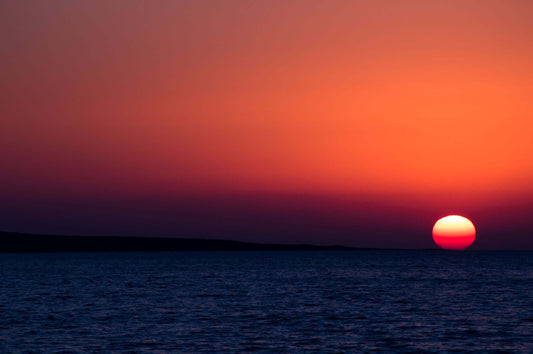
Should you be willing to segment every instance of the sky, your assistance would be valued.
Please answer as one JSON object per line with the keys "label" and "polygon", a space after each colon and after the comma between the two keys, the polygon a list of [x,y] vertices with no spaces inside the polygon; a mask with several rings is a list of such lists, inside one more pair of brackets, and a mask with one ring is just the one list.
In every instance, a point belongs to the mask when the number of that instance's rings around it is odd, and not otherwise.
{"label": "sky", "polygon": [[454,213],[469,217],[476,225],[477,237],[472,249],[533,249],[530,229],[533,225],[533,99],[533,2],[523,0],[369,1],[44,1],[7,1],[0,4],[0,230],[85,235],[126,235],[219,238],[259,242],[338,244],[360,247],[405,248],[432,248],[431,227],[439,217]]}

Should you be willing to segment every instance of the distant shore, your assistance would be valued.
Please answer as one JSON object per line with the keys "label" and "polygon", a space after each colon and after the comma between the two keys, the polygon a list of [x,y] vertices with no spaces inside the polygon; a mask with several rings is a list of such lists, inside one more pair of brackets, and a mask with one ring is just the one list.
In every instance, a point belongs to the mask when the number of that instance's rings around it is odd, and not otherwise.
{"label": "distant shore", "polygon": [[11,232],[0,232],[0,253],[47,252],[119,252],[142,251],[251,251],[292,250],[357,250],[357,248],[336,245],[332,246],[325,246],[305,244],[269,244],[213,239],[185,238],[142,237],[120,236],[76,236],[31,234]]}

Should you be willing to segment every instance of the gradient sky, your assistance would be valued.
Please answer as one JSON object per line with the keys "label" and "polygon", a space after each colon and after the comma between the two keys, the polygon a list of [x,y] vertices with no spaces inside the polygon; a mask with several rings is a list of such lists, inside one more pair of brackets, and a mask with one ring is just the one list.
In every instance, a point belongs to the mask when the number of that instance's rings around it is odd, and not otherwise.
{"label": "gradient sky", "polygon": [[0,230],[24,232],[209,237],[265,242],[302,242],[370,247],[433,248],[431,229],[437,218],[450,214],[466,215],[479,230],[474,249],[532,249],[531,228],[533,224],[533,63],[533,2],[524,0],[441,1],[64,1],[1,1],[0,6],[0,202]]}

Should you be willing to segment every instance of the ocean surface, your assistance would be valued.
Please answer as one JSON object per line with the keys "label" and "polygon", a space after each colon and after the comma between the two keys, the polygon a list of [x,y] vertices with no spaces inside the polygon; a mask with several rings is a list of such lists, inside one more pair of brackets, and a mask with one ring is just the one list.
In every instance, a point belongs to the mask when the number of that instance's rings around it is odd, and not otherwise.
{"label": "ocean surface", "polygon": [[432,352],[533,352],[533,252],[429,251],[244,251],[236,252],[86,253],[30,254],[0,254],[0,352],[121,352],[172,351],[193,353],[258,351],[263,352]]}

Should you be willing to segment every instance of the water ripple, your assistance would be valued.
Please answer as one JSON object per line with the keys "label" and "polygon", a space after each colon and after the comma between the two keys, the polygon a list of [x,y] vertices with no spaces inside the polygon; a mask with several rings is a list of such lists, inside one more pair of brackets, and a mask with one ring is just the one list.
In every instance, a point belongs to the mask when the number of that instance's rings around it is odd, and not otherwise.
{"label": "water ripple", "polygon": [[0,352],[177,351],[189,352],[294,351],[355,352],[367,351],[390,352],[533,352],[533,252],[492,252],[367,251],[363,252],[232,252],[37,254],[0,255],[2,274],[0,285]]}

